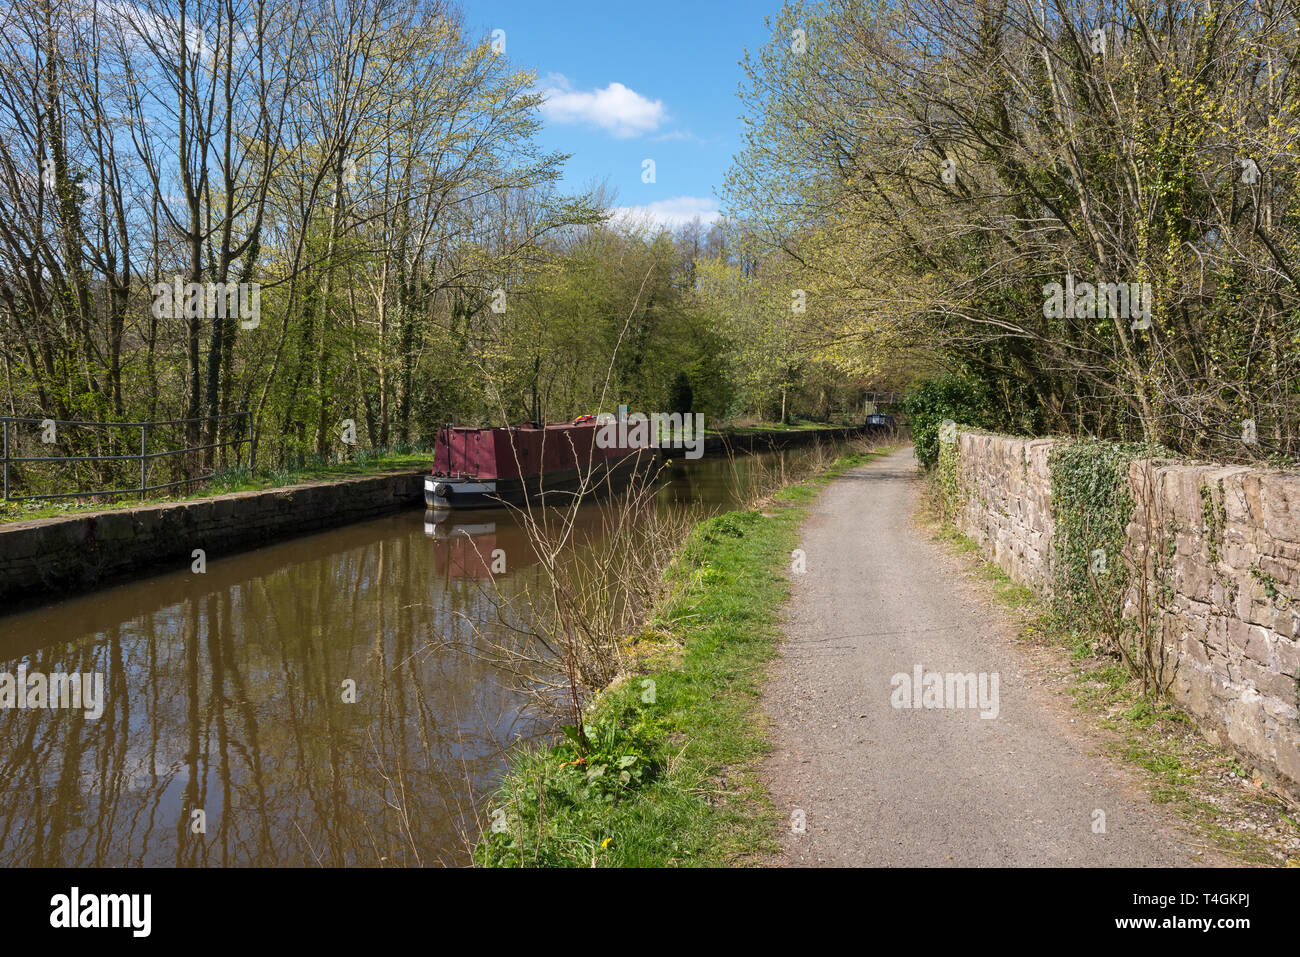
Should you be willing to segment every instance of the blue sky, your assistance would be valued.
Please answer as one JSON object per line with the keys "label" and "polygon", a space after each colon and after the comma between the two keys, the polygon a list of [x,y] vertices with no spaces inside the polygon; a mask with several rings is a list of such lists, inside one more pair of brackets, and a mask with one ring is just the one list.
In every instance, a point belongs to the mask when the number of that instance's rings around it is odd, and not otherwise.
{"label": "blue sky", "polygon": [[[634,0],[463,0],[468,26],[484,35],[503,29],[507,55],[516,66],[534,70],[549,97],[540,145],[572,154],[563,184],[573,190],[604,179],[617,194],[617,206],[647,208],[656,220],[674,226],[697,211],[706,219],[719,207],[716,193],[740,144],[739,102],[735,94],[742,75],[738,63],[747,47],[754,51],[768,39],[763,17],[778,13],[781,0],[664,0],[641,3]],[[643,161],[654,160],[655,183],[643,183]]]}

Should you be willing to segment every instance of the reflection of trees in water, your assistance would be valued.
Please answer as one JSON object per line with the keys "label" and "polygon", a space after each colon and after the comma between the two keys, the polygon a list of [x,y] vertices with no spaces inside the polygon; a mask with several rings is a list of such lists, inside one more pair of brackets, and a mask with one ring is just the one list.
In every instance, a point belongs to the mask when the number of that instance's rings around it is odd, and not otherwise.
{"label": "reflection of trees in water", "polygon": [[[434,573],[434,552],[417,531],[290,565],[150,611],[82,638],[42,647],[26,659],[29,671],[102,671],[106,682],[105,711],[96,722],[79,711],[0,711],[0,862],[8,865],[175,864],[184,866],[253,863],[264,865],[376,863],[427,864],[465,859],[459,832],[472,812],[467,793],[492,785],[503,743],[520,735],[511,718],[519,709],[482,661],[452,652],[428,653],[430,635],[466,640],[461,612],[481,613],[482,590],[443,586]],[[190,834],[190,810],[206,811],[207,834]],[[343,679],[356,680],[357,704],[343,703]]]}
{"label": "reflection of trees in water", "polygon": [[[537,729],[524,713],[522,688],[537,675],[509,676],[479,650],[485,638],[499,645],[527,641],[532,600],[541,600],[547,583],[523,534],[503,512],[496,515],[491,545],[506,552],[507,574],[487,575],[492,548],[452,556],[447,542],[427,537],[417,512],[218,560],[209,559],[207,575],[169,574],[0,619],[0,671],[104,673],[104,714],[92,722],[81,711],[0,709],[0,865],[258,865],[427,864],[465,861],[466,835],[476,836],[471,798],[495,786],[506,746]],[[600,513],[583,514],[568,558],[577,574],[600,575],[606,562]],[[725,461],[687,468],[689,499],[715,502],[730,480]],[[189,811],[205,810],[207,834],[191,835]],[[357,704],[342,702],[342,681],[356,680]]]}

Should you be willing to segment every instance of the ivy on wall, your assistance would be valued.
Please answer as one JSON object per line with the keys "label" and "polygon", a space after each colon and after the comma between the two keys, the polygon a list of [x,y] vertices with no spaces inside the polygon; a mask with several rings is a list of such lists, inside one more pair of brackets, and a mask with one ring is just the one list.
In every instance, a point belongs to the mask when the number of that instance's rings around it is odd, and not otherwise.
{"label": "ivy on wall", "polygon": [[[963,504],[959,478],[959,455],[957,443],[936,442],[937,458],[934,479],[943,521],[953,523]],[[959,426],[959,432],[966,430]]]}
{"label": "ivy on wall", "polygon": [[1224,504],[1225,491],[1223,482],[1220,478],[1217,483],[1218,493],[1217,501],[1210,486],[1203,482],[1200,487],[1201,507],[1204,534],[1208,560],[1212,567],[1218,562],[1226,524],[1226,508]]}
{"label": "ivy on wall", "polygon": [[1134,459],[1152,455],[1152,450],[1145,446],[1093,440],[1055,442],[1050,453],[1051,507],[1055,524],[1053,547],[1054,599],[1061,613],[1074,617],[1080,624],[1114,634],[1118,629],[1132,572],[1121,558],[1126,532],[1135,504],[1128,483],[1129,465]]}

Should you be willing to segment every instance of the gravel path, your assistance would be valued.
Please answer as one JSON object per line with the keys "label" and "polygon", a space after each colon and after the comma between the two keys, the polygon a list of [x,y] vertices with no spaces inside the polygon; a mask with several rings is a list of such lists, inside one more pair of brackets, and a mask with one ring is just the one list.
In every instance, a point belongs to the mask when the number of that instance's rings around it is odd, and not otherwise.
{"label": "gravel path", "polygon": [[[796,574],[783,649],[764,698],[775,745],[764,771],[776,806],[788,820],[776,864],[792,866],[1028,866],[1032,865],[1129,866],[1219,864],[1223,859],[1201,847],[1174,823],[1173,812],[1147,802],[1130,771],[1112,764],[1070,719],[1068,700],[1035,679],[1028,651],[1011,643],[1015,628],[964,580],[959,562],[911,524],[919,482],[910,447],[854,470],[828,487],[803,530],[807,572]],[[993,672],[998,674],[996,717],[981,718],[979,708],[894,708],[890,698],[912,701],[891,679],[900,672],[911,678],[918,664],[927,672],[985,674],[991,705]],[[1093,832],[1096,811],[1104,812],[1105,833]]]}

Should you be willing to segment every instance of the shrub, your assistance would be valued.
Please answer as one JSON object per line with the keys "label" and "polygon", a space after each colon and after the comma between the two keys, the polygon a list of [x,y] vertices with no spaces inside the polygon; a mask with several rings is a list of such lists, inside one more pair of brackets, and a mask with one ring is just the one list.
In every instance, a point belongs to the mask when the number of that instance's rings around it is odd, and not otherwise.
{"label": "shrub", "polygon": [[904,405],[908,418],[918,460],[928,469],[934,466],[938,458],[940,424],[947,418],[960,424],[989,429],[995,426],[990,405],[980,384],[954,374],[925,381],[910,393]]}

